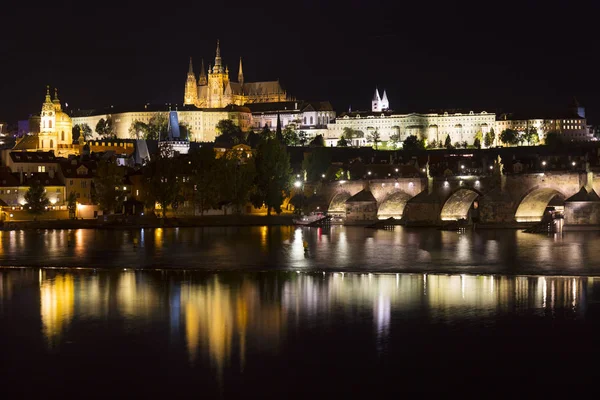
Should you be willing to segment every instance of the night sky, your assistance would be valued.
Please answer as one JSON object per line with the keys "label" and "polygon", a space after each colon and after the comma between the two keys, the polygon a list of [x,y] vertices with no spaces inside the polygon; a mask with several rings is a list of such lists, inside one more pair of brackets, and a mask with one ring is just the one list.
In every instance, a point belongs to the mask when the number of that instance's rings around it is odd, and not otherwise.
{"label": "night sky", "polygon": [[279,79],[288,93],[302,100],[330,100],[337,112],[369,108],[375,86],[387,90],[392,109],[404,112],[424,112],[431,109],[456,108],[478,111],[526,111],[539,112],[566,108],[574,95],[586,109],[589,123],[600,124],[600,85],[598,60],[600,31],[597,25],[600,6],[591,2],[564,1],[445,2],[441,5],[425,1],[368,1],[350,0],[342,2],[303,1],[285,2],[207,2],[168,1],[154,7],[151,2],[96,1],[93,9],[79,2],[49,2],[43,7],[33,8],[11,4],[2,8],[0,50],[0,121],[14,122],[40,110],[47,84],[59,88],[59,97],[73,109],[99,108],[106,106],[151,103],[182,103],[189,56],[193,56],[196,75],[203,57],[206,65],[213,63],[216,39],[220,39],[223,61],[230,67],[230,77],[237,81],[238,59],[243,56],[245,81]]}

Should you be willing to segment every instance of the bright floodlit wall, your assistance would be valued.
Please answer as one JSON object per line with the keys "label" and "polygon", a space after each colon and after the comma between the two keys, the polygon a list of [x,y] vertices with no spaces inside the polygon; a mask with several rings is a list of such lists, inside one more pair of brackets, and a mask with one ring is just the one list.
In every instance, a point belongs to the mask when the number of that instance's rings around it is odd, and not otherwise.
{"label": "bright floodlit wall", "polygon": [[495,127],[496,114],[483,111],[478,113],[472,112],[467,113],[419,114],[392,114],[367,112],[363,113],[357,112],[345,114],[336,119],[335,123],[328,124],[327,138],[333,140],[338,139],[344,134],[344,128],[349,128],[362,132],[362,138],[354,139],[354,144],[363,145],[369,143],[369,134],[375,131],[379,132],[381,142],[388,142],[393,135],[400,134],[400,142],[412,135],[425,139],[429,142],[434,141],[445,141],[448,134],[453,144],[465,141],[469,144],[473,144],[476,133],[480,131],[484,134]]}

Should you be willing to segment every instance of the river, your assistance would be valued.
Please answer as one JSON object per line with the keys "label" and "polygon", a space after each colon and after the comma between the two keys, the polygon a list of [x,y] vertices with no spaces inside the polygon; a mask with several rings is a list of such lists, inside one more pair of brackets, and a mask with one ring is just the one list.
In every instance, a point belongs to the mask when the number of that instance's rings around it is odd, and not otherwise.
{"label": "river", "polygon": [[495,395],[556,394],[562,387],[572,392],[593,387],[599,353],[600,315],[600,237],[597,233],[566,233],[549,237],[506,230],[461,233],[424,229],[374,230],[336,226],[329,229],[284,227],[200,228],[118,231],[100,230],[1,232],[0,242],[0,338],[0,392],[5,398],[59,397],[64,398],[179,397],[228,398],[330,398],[384,395],[474,394],[485,398]]}

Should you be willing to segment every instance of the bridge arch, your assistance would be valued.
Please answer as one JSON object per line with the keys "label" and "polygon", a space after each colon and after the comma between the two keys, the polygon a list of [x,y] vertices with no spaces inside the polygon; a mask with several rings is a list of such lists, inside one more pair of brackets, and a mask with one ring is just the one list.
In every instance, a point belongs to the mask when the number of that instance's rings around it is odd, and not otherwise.
{"label": "bridge arch", "polygon": [[553,203],[560,204],[564,204],[565,196],[559,191],[552,188],[535,188],[524,196],[520,202],[515,213],[515,220],[518,222],[537,222],[541,221],[544,213],[549,204]]}
{"label": "bridge arch", "polygon": [[328,209],[328,214],[336,216],[341,216],[345,217],[346,210],[345,206],[345,202],[352,196],[348,191],[342,191],[336,193],[331,200]]}
{"label": "bridge arch", "polygon": [[454,221],[462,219],[468,219],[469,211],[475,201],[482,194],[475,190],[466,188],[461,188],[450,195],[443,205],[440,215],[441,221]]}
{"label": "bridge arch", "polygon": [[377,215],[378,219],[386,219],[392,217],[399,220],[402,216],[406,205],[412,196],[402,191],[397,191],[388,195],[381,203],[379,207]]}

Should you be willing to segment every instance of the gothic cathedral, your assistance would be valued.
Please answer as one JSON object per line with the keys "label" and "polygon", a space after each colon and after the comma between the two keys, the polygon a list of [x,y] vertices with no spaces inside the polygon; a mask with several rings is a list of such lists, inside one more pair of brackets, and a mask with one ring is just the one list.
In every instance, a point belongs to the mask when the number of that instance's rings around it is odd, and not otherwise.
{"label": "gothic cathedral", "polygon": [[49,85],[48,85],[45,100],[42,106],[41,114],[38,149],[45,151],[54,150],[56,155],[61,148],[67,148],[71,144],[72,134],[72,121],[68,114],[62,111],[61,104],[58,98],[57,90],[55,89],[54,99],[51,101]]}
{"label": "gothic cathedral", "polygon": [[214,65],[205,71],[203,60],[200,74],[197,81],[193,70],[191,57],[185,86],[184,99],[184,105],[194,105],[199,108],[223,108],[231,104],[240,105],[251,103],[265,103],[285,101],[290,100],[278,81],[252,82],[245,82],[242,67],[242,61],[240,57],[238,76],[238,81],[234,82],[229,79],[229,67],[223,68],[218,40]]}

